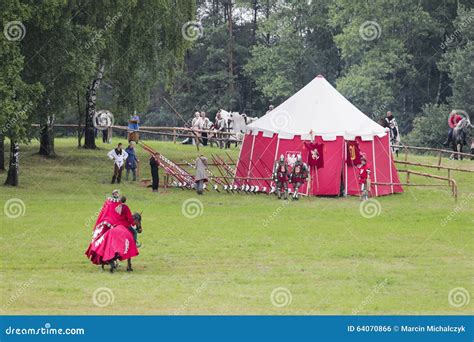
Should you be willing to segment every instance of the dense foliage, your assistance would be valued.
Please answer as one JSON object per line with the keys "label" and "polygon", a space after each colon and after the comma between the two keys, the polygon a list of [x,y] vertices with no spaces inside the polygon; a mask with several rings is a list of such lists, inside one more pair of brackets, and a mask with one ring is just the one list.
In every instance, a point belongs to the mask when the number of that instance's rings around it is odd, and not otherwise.
{"label": "dense foliage", "polygon": [[277,105],[321,73],[359,108],[378,122],[388,109],[394,112],[403,136],[412,143],[439,147],[446,133],[446,121],[449,111],[456,108],[471,114],[474,109],[474,43],[474,9],[470,0],[372,0],[364,1],[342,0],[313,1],[289,0],[183,0],[111,0],[97,1],[75,0],[26,1],[6,0],[0,2],[0,16],[3,34],[0,40],[0,126],[0,168],[3,168],[3,141],[6,136],[16,142],[26,142],[34,136],[29,124],[39,123],[40,154],[54,155],[54,122],[80,123],[85,126],[85,147],[95,148],[91,118],[97,109],[110,109],[115,115],[115,122],[123,125],[134,110],[141,113],[143,123],[154,125],[182,125],[162,98],[167,98],[188,120],[197,109],[209,112],[211,119],[219,108],[243,112],[252,116],[262,116],[270,104]]}

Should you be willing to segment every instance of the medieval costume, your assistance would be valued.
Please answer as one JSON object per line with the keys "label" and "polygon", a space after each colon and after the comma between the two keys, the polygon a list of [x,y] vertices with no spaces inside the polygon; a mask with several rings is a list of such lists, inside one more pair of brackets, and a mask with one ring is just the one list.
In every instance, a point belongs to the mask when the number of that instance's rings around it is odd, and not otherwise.
{"label": "medieval costume", "polygon": [[[215,121],[214,128],[217,132],[215,137],[219,140],[217,142],[218,146],[222,149],[224,147],[225,143],[224,139],[229,136],[222,134],[222,132],[227,132],[227,123],[225,119],[222,116],[220,112],[219,111],[216,115]],[[212,139],[211,141],[211,148],[212,146]]]}
{"label": "medieval costume", "polygon": [[364,155],[361,158],[361,163],[358,167],[359,179],[359,183],[361,187],[361,200],[363,201],[368,200],[369,196],[370,186],[370,175],[371,171],[366,159]]}
{"label": "medieval costume", "polygon": [[137,175],[136,170],[138,166],[139,161],[136,155],[134,145],[135,147],[135,142],[132,141],[125,151],[128,155],[125,165],[126,173],[126,179],[128,182],[130,170],[132,173],[133,181],[136,181]]}
{"label": "medieval costume", "polygon": [[388,128],[389,129],[390,139],[390,143],[392,150],[392,152],[396,153],[396,154],[398,158],[399,147],[397,147],[401,142],[398,126],[398,125],[392,113],[389,111],[386,116],[384,120],[384,127]]}
{"label": "medieval costume", "polygon": [[138,142],[139,138],[138,131],[139,131],[139,127],[140,119],[139,117],[136,113],[130,118],[127,129],[128,133],[128,142],[133,141]]}
{"label": "medieval costume", "polygon": [[154,156],[151,156],[149,160],[150,167],[151,171],[152,181],[152,190],[153,192],[157,192],[158,191],[159,181],[159,172],[158,168],[159,166],[157,161]]}
{"label": "medieval costume", "polygon": [[122,171],[126,160],[128,156],[128,153],[122,150],[121,144],[118,144],[118,147],[112,150],[107,154],[110,159],[114,161],[114,174],[112,178],[112,182],[110,183],[114,184],[117,181],[118,184],[120,184],[121,180]]}
{"label": "medieval costume", "polygon": [[94,226],[92,239],[90,244],[85,253],[94,264],[100,264],[104,262],[103,255],[97,253],[97,247],[102,243],[107,232],[111,230],[115,230],[118,225],[127,228],[135,224],[130,210],[123,199],[118,199],[118,190],[113,192],[113,197],[109,197],[105,202],[99,214]]}
{"label": "medieval costume", "polygon": [[198,195],[203,195],[204,183],[208,181],[207,172],[208,165],[208,161],[207,158],[201,155],[197,158],[195,162],[196,172],[195,180],[196,184],[196,190]]}
{"label": "medieval costume", "polygon": [[463,118],[462,116],[453,111],[453,112],[450,113],[450,115],[448,119],[448,125],[449,127],[448,132],[447,139],[443,144],[445,147],[449,146],[453,139],[453,133],[454,129]]}
{"label": "medieval costume", "polygon": [[283,153],[280,157],[280,159],[275,162],[273,170],[273,180],[275,181],[278,199],[281,199],[283,191],[285,201],[288,199],[288,181],[289,177],[288,166],[286,162]]}
{"label": "medieval costume", "polygon": [[293,166],[290,176],[290,181],[293,185],[294,190],[292,198],[295,200],[299,200],[299,190],[300,188],[308,177],[308,168],[306,164],[302,162],[301,157],[302,156],[298,156],[296,161]]}

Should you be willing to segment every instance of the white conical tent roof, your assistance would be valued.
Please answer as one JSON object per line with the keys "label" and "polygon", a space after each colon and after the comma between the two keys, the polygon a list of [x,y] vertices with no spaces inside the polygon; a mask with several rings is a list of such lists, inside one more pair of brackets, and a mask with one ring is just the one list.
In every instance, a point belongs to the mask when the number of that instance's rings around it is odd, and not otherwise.
{"label": "white conical tent roof", "polygon": [[299,135],[305,140],[310,138],[309,133],[311,129],[316,136],[321,136],[326,140],[333,140],[342,135],[345,139],[352,140],[357,136],[361,136],[363,140],[372,140],[375,135],[381,137],[386,134],[386,130],[359,110],[335,89],[324,77],[320,75],[276,108],[248,126],[249,130],[256,134],[261,131],[266,136],[270,136],[274,133],[278,134],[281,139],[293,139],[294,135]]}

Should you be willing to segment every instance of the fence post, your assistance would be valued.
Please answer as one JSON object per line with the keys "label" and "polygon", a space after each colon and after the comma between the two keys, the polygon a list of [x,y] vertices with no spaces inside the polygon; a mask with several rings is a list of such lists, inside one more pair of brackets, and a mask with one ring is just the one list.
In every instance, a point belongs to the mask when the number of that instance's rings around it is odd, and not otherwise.
{"label": "fence post", "polygon": [[[441,166],[442,158],[442,151],[439,151],[439,153],[438,166]],[[440,170],[440,168],[437,169]]]}
{"label": "fence post", "polygon": [[173,143],[176,144],[176,129],[173,129]]}

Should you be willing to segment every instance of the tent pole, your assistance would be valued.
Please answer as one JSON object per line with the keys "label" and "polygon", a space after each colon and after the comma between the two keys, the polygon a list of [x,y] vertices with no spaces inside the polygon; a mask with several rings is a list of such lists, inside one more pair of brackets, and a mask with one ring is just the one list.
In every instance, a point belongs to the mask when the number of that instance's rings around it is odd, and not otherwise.
{"label": "tent pole", "polygon": [[344,138],[344,161],[343,161],[345,165],[345,173],[344,177],[345,183],[345,196],[343,197],[347,197],[348,193],[348,179],[347,172],[348,174],[347,156],[347,142]]}
{"label": "tent pole", "polygon": [[394,191],[393,181],[392,164],[392,157],[393,157],[390,146],[390,141],[389,134],[387,134],[388,146],[389,161],[389,165],[390,169],[389,168],[390,176],[390,183],[392,184],[391,187],[391,192],[393,195]]}
{"label": "tent pole", "polygon": [[[374,178],[375,183],[377,183],[377,177],[376,164],[375,147],[375,137],[372,137],[372,153]],[[375,185],[375,194],[377,198],[378,196],[378,187],[379,186]]]}
{"label": "tent pole", "polygon": [[249,162],[248,170],[247,174],[247,178],[251,177],[250,176],[250,172],[252,161],[254,149],[255,137],[256,136],[252,134],[253,138],[252,143],[251,152]]}

